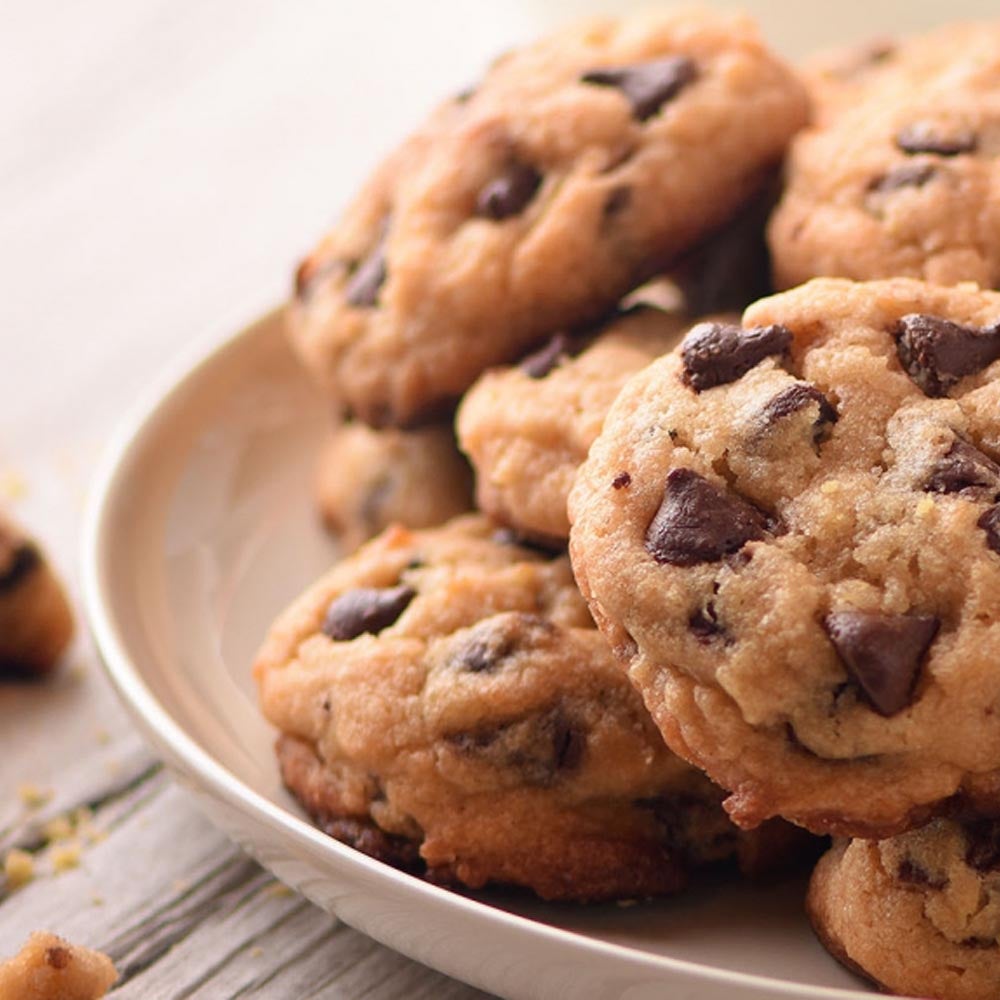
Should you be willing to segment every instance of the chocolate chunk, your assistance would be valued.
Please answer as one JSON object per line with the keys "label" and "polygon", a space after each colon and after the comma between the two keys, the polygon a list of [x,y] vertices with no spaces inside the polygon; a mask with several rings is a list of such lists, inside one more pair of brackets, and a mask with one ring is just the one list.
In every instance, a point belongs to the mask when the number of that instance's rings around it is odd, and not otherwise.
{"label": "chocolate chunk", "polygon": [[622,471],[616,475],[612,482],[612,488],[618,490],[629,487],[632,482],[630,473],[626,471]]}
{"label": "chocolate chunk", "polygon": [[667,477],[663,500],[646,532],[645,547],[658,563],[682,566],[688,566],[720,560],[723,556],[737,551],[749,541],[762,539],[768,531],[773,530],[773,523],[766,514],[739,496],[721,489],[690,469],[680,468],[671,471]]}
{"label": "chocolate chunk", "polygon": [[621,185],[612,189],[608,194],[605,201],[603,209],[603,213],[606,218],[616,215],[628,207],[632,199],[632,193],[631,188]]}
{"label": "chocolate chunk", "polygon": [[956,439],[949,450],[934,466],[924,488],[926,492],[949,494],[962,493],[974,498],[993,500],[1000,491],[1000,467],[988,456],[964,440]]}
{"label": "chocolate chunk", "polygon": [[890,717],[910,705],[924,656],[938,631],[940,623],[936,617],[921,615],[895,615],[856,611],[828,613],[823,622],[824,628],[851,677],[873,709],[884,717]]}
{"label": "chocolate chunk", "polygon": [[960,941],[961,946],[972,949],[981,950],[992,950],[1000,947],[1000,943],[995,939],[979,937],[967,937]]}
{"label": "chocolate chunk", "polygon": [[531,165],[518,161],[512,161],[501,174],[493,179],[483,187],[477,196],[475,210],[477,216],[488,218],[499,221],[520,213],[532,200],[541,182],[541,176]]}
{"label": "chocolate chunk", "polygon": [[904,883],[936,890],[940,890],[946,888],[949,880],[945,877],[938,879],[932,879],[930,875],[925,869],[910,858],[904,858],[899,865],[897,872],[897,878]]}
{"label": "chocolate chunk", "polygon": [[904,152],[910,154],[926,153],[944,156],[951,156],[975,151],[977,144],[977,135],[968,129],[959,129],[949,133],[944,132],[932,122],[918,121],[900,129],[895,138],[896,145]]}
{"label": "chocolate chunk", "polygon": [[333,640],[344,641],[352,639],[364,633],[376,634],[395,623],[414,597],[416,592],[409,586],[400,585],[388,588],[359,588],[348,591],[332,601],[323,622],[322,631]]}
{"label": "chocolate chunk", "polygon": [[67,948],[59,946],[46,948],[44,959],[47,965],[58,970],[62,970],[68,967],[72,960],[72,956],[70,952]]}
{"label": "chocolate chunk", "polygon": [[688,620],[688,627],[699,642],[706,644],[716,639],[726,637],[726,632],[719,622],[714,602],[710,600],[703,608],[696,609],[690,616]]}
{"label": "chocolate chunk", "polygon": [[519,648],[533,646],[540,634],[551,635],[556,628],[547,620],[537,615],[520,612],[510,612],[493,617],[474,625],[448,657],[447,663],[450,668],[476,673],[492,673]]}
{"label": "chocolate chunk", "polygon": [[820,390],[810,383],[796,382],[780,392],[765,405],[762,412],[762,418],[765,425],[771,425],[784,418],[805,408],[814,403],[818,405],[818,416],[813,425],[813,441],[818,442],[824,439],[831,424],[837,422],[839,416],[835,407]]}
{"label": "chocolate chunk", "polygon": [[895,168],[887,173],[874,178],[868,185],[868,191],[875,193],[891,192],[901,189],[913,187],[922,187],[934,177],[938,171],[933,165],[926,163],[908,163]]}
{"label": "chocolate chunk", "polygon": [[964,377],[981,371],[1000,357],[1000,328],[997,324],[981,329],[963,326],[932,315],[908,314],[900,320],[893,331],[897,344],[897,352],[903,368],[927,396],[938,397],[946,395],[951,388]]}
{"label": "chocolate chunk", "polygon": [[546,786],[551,785],[561,774],[575,770],[582,761],[586,744],[586,735],[570,721],[559,707],[542,714],[471,732],[462,732],[449,735],[447,741],[464,755],[479,759],[493,766],[516,770],[527,784]]}
{"label": "chocolate chunk", "polygon": [[1000,819],[982,819],[965,823],[964,828],[967,844],[965,859],[969,866],[981,872],[988,872],[1000,869]]}
{"label": "chocolate chunk", "polygon": [[41,565],[41,556],[33,544],[25,542],[15,548],[6,567],[0,568],[0,593],[13,590],[17,587]]}
{"label": "chocolate chunk", "polygon": [[1000,503],[986,511],[977,521],[977,526],[985,531],[988,548],[1000,555]]}
{"label": "chocolate chunk", "polygon": [[358,264],[347,283],[345,290],[345,298],[349,304],[358,308],[367,308],[375,306],[378,300],[378,294],[387,276],[387,266],[385,254],[385,244],[388,228],[386,223],[377,243],[367,257]]}
{"label": "chocolate chunk", "polygon": [[697,325],[685,336],[681,350],[684,367],[682,381],[697,392],[737,380],[767,357],[786,355],[792,342],[792,334],[785,326],[777,325],[745,329],[737,325],[708,322]]}
{"label": "chocolate chunk", "polygon": [[698,76],[697,66],[693,60],[685,56],[669,56],[659,59],[624,67],[595,69],[584,73],[580,80],[585,83],[615,87],[621,90],[631,105],[634,117],[640,121],[644,121],[656,114],[664,104],[676,97],[684,87],[693,82]]}
{"label": "chocolate chunk", "polygon": [[561,359],[571,356],[571,340],[565,333],[558,333],[551,338],[544,347],[522,359],[519,366],[522,371],[533,379],[542,379],[557,367]]}

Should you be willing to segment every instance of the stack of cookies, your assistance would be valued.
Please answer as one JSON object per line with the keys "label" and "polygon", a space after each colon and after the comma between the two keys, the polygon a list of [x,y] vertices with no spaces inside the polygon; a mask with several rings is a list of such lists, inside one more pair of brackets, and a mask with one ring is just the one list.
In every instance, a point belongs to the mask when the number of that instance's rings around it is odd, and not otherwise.
{"label": "stack of cookies", "polygon": [[[300,267],[288,316],[292,343],[339,413],[317,480],[321,510],[349,554],[276,621],[254,667],[265,714],[281,731],[277,752],[284,781],[322,829],[369,854],[448,886],[521,885],[547,899],[594,900],[669,894],[709,866],[758,875],[809,856],[820,834],[838,838],[813,875],[807,910],[831,953],[888,989],[946,998],[996,996],[1000,983],[1000,647],[1000,293],[1000,209],[1000,24],[945,29],[902,44],[881,43],[814,59],[798,74],[769,53],[744,16],[677,12],[587,23],[497,60],[480,85],[446,103],[382,165],[329,236]],[[765,222],[775,288],[766,288]]]}

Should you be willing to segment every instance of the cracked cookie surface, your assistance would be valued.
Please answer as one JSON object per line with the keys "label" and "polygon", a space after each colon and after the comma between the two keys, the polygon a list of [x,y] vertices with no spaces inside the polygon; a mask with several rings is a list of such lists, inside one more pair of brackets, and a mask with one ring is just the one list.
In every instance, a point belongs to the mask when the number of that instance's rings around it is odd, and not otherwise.
{"label": "cracked cookie surface", "polygon": [[954,797],[993,802],[1000,759],[1000,673],[1000,363],[1000,295],[970,287],[943,288],[908,279],[866,283],[821,279],[749,307],[740,326],[696,326],[679,349],[632,378],[612,408],[570,495],[571,557],[581,590],[671,747],[732,792],[726,807],[740,824],[780,814],[817,832],[886,836],[922,822]]}
{"label": "cracked cookie surface", "polygon": [[512,361],[554,331],[597,321],[624,295],[728,220],[761,185],[806,115],[805,92],[796,77],[765,49],[752,22],[742,16],[690,11],[587,22],[499,58],[476,88],[445,105],[379,169],[339,222],[299,269],[289,322],[292,339],[311,372],[356,415],[370,424],[413,424],[449,407],[486,367]]}
{"label": "cracked cookie surface", "polygon": [[570,532],[565,505],[576,471],[586,456],[617,393],[630,376],[675,345],[690,322],[677,315],[644,306],[617,318],[597,333],[575,338],[560,334],[515,366],[488,370],[464,397],[455,420],[461,446],[475,467],[478,507],[525,537],[561,547]]}
{"label": "cracked cookie surface", "polygon": [[867,279],[909,276],[944,284],[973,281],[989,288],[1000,284],[1000,21],[980,24],[949,26],[908,41],[871,46],[820,63],[805,76],[812,86],[815,124],[798,135],[789,149],[786,190],[770,224],[769,235],[776,287],[788,287],[820,275]]}
{"label": "cracked cookie surface", "polygon": [[280,617],[259,654],[255,669],[264,714],[282,731],[277,750],[284,780],[322,830],[370,854],[444,884],[477,888],[492,882],[526,886],[545,898],[582,900],[653,895],[678,890],[693,868],[737,858],[745,869],[759,870],[802,849],[800,835],[781,823],[753,836],[738,832],[721,808],[722,793],[701,774],[668,751],[638,697],[622,675],[576,589],[566,556],[554,558],[499,540],[486,518],[471,515],[422,533],[393,528],[332,570]]}
{"label": "cracked cookie surface", "polygon": [[1000,820],[981,818],[961,821],[939,818],[923,828],[882,841],[855,841],[839,843],[819,862],[811,879],[807,908],[818,936],[831,953],[849,967],[871,979],[888,992],[950,1000],[977,1000],[1000,992]]}

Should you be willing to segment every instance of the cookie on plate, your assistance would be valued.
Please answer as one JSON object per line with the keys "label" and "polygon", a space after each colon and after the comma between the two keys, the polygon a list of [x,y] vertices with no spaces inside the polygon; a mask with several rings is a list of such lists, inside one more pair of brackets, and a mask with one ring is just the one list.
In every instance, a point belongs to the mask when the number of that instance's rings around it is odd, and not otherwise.
{"label": "cookie on plate", "polygon": [[769,235],[776,286],[789,287],[815,276],[831,275],[862,279],[909,276],[949,285],[970,279],[986,287],[1000,286],[1000,56],[1000,22],[946,27],[918,39],[875,50],[876,59],[851,76],[813,74],[818,121],[795,138],[789,155],[786,190],[770,224]]}
{"label": "cookie on plate", "polygon": [[73,619],[65,594],[37,544],[7,517],[0,513],[0,676],[32,676],[46,674],[55,666],[73,635]]}
{"label": "cookie on plate", "polygon": [[476,492],[479,508],[523,537],[556,547],[563,547],[570,531],[565,505],[575,474],[597,434],[616,395],[629,377],[675,344],[689,324],[681,316],[641,305],[614,319],[604,328],[574,337],[561,333],[513,367],[492,369],[481,376],[462,400],[456,422],[460,445],[469,456],[476,471]]}
{"label": "cookie on plate", "polygon": [[17,956],[0,963],[0,997],[4,1000],[98,1000],[104,996],[118,978],[113,962],[103,953],[73,944],[49,932],[34,932]]}
{"label": "cookie on plate", "polygon": [[947,1000],[980,1000],[1000,994],[1000,829],[997,819],[938,820],[924,827],[880,842],[860,840],[839,843],[819,862],[811,881],[806,907],[819,938],[835,957],[888,992]]}
{"label": "cookie on plate", "polygon": [[444,884],[476,888],[492,882],[528,887],[544,898],[582,900],[655,895],[678,890],[693,869],[734,858],[753,871],[788,859],[801,845],[800,833],[782,823],[750,837],[737,831],[720,807],[722,792],[668,750],[592,622],[574,583],[566,556],[551,558],[505,541],[485,518],[471,515],[422,533],[394,527],[333,569],[278,618],[254,667],[264,713],[282,732],[277,751],[284,781],[322,830],[364,852]]}
{"label": "cookie on plate", "polygon": [[778,814],[819,832],[884,837],[918,824],[957,798],[992,798],[1000,760],[1000,670],[1000,294],[967,287],[946,288],[908,279],[866,283],[820,278],[798,289],[760,301],[745,311],[742,326],[702,324],[687,334],[680,349],[650,365],[625,385],[577,477],[570,499],[571,557],[581,590],[671,747],[732,792],[726,808],[744,826]]}
{"label": "cookie on plate", "polygon": [[357,416],[371,424],[414,424],[446,411],[487,366],[511,362],[555,331],[595,322],[631,289],[725,222],[755,193],[806,116],[805,92],[797,78],[765,48],[753,23],[741,15],[688,11],[586,22],[498,59],[478,86],[448,104],[386,163],[299,270],[289,317],[291,338],[312,373]]}
{"label": "cookie on plate", "polygon": [[432,527],[473,508],[472,471],[456,445],[454,431],[450,425],[435,425],[408,431],[390,428],[376,430],[357,422],[346,422],[333,429],[323,447],[316,467],[315,488],[317,503],[325,524],[336,536],[346,555],[393,523],[412,528]]}

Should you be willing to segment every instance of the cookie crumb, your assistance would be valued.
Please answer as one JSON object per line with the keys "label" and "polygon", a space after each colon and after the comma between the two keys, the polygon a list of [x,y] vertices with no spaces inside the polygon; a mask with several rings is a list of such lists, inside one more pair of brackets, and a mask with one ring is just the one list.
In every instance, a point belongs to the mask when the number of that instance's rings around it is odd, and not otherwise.
{"label": "cookie crumb", "polygon": [[264,892],[268,897],[281,898],[293,896],[292,890],[287,886],[280,882],[274,882],[265,888]]}
{"label": "cookie crumb", "polygon": [[250,950],[249,955],[254,958],[258,958],[263,956],[264,952],[263,948],[259,946],[255,946]]}
{"label": "cookie crumb", "polygon": [[29,853],[20,849],[13,848],[5,856],[3,870],[8,890],[13,891],[29,883],[34,878],[34,860]]}
{"label": "cookie crumb", "polygon": [[826,495],[831,495],[838,492],[841,488],[841,484],[838,480],[832,479],[823,482],[820,487],[821,492]]}
{"label": "cookie crumb", "polygon": [[925,519],[932,515],[935,508],[935,504],[932,498],[928,496],[924,496],[918,501],[916,508],[916,514],[920,519]]}
{"label": "cookie crumb", "polygon": [[53,848],[51,855],[52,866],[55,873],[60,873],[74,869],[79,866],[82,855],[82,846],[77,840],[67,843],[58,845]]}
{"label": "cookie crumb", "polygon": [[71,839],[74,833],[74,827],[67,816],[62,815],[56,817],[45,824],[42,828],[42,835],[48,843],[63,841]]}
{"label": "cookie crumb", "polygon": [[18,785],[17,790],[18,797],[26,808],[31,809],[37,809],[49,802],[52,797],[52,791],[48,789],[43,789],[33,783],[27,782]]}

